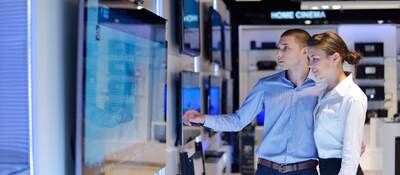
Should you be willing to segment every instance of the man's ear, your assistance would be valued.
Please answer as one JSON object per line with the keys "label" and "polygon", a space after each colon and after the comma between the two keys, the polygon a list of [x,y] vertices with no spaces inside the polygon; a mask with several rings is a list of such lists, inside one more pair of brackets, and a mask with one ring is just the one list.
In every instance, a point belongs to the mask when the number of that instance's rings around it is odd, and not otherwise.
{"label": "man's ear", "polygon": [[308,47],[306,46],[307,47],[303,47],[301,51],[302,54],[306,56],[308,56]]}

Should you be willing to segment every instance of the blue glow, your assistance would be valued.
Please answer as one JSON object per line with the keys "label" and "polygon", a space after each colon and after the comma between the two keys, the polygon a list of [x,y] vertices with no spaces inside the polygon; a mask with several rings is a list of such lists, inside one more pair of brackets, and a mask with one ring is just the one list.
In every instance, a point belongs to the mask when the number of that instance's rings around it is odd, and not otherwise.
{"label": "blue glow", "polygon": [[[151,98],[152,92],[156,89],[161,95],[165,84],[165,66],[166,50],[164,22],[150,24],[146,22],[145,14],[137,15],[146,11],[132,11],[103,7],[90,6],[87,11],[85,51],[84,104],[84,121],[83,160],[84,172],[91,170],[97,170],[105,174],[106,160],[111,158],[120,163],[127,159],[120,153],[145,139],[140,132],[141,125],[139,118],[151,115],[149,111],[153,105],[161,107],[159,113],[161,118],[163,100],[162,95]],[[97,0],[90,1],[94,4]]]}
{"label": "blue glow", "polygon": [[199,112],[200,112],[201,106],[200,92],[200,88],[196,87],[197,88],[183,88],[182,95],[182,115],[188,110],[193,109]]}
{"label": "blue glow", "polygon": [[209,114],[214,115],[220,114],[220,88],[216,87],[211,87],[210,90],[210,97]]}

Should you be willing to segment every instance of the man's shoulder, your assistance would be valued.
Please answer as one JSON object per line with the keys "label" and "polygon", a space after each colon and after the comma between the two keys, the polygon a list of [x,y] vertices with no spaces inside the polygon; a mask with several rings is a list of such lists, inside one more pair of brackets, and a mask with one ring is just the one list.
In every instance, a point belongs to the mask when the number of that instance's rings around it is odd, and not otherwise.
{"label": "man's shoulder", "polygon": [[268,76],[266,76],[260,79],[259,82],[268,82],[280,80],[282,77],[283,75],[284,77],[284,72],[282,71],[280,71],[278,72]]}

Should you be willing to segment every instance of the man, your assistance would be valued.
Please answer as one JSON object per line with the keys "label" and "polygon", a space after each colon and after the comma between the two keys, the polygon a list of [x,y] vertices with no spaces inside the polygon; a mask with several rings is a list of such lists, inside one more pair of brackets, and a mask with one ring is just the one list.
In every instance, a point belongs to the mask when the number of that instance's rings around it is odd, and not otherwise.
{"label": "man", "polygon": [[184,115],[184,123],[189,126],[192,123],[200,123],[216,131],[239,131],[244,127],[249,124],[260,111],[265,110],[265,118],[263,136],[264,140],[261,143],[257,151],[257,156],[259,157],[258,166],[256,174],[287,174],[298,173],[306,175],[312,175],[317,174],[316,168],[317,164],[317,152],[313,135],[313,111],[317,101],[317,97],[324,88],[316,86],[316,82],[311,78],[308,66],[308,61],[306,44],[310,36],[307,32],[301,29],[291,29],[286,31],[282,34],[278,45],[277,62],[280,66],[286,70],[270,76],[263,78],[254,86],[241,106],[234,114],[215,116],[203,115],[194,110],[187,111]]}

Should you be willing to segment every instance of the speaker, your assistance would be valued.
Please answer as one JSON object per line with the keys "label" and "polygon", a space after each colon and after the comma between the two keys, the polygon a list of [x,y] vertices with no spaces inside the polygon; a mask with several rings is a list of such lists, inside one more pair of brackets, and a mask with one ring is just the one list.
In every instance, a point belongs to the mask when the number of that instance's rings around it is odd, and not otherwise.
{"label": "speaker", "polygon": [[355,50],[360,53],[365,57],[382,57],[384,56],[383,43],[381,42],[375,42],[373,43],[355,43]]}
{"label": "speaker", "polygon": [[384,79],[384,65],[358,65],[357,67],[356,74],[356,78],[359,79],[369,79],[367,78],[374,79]]}

